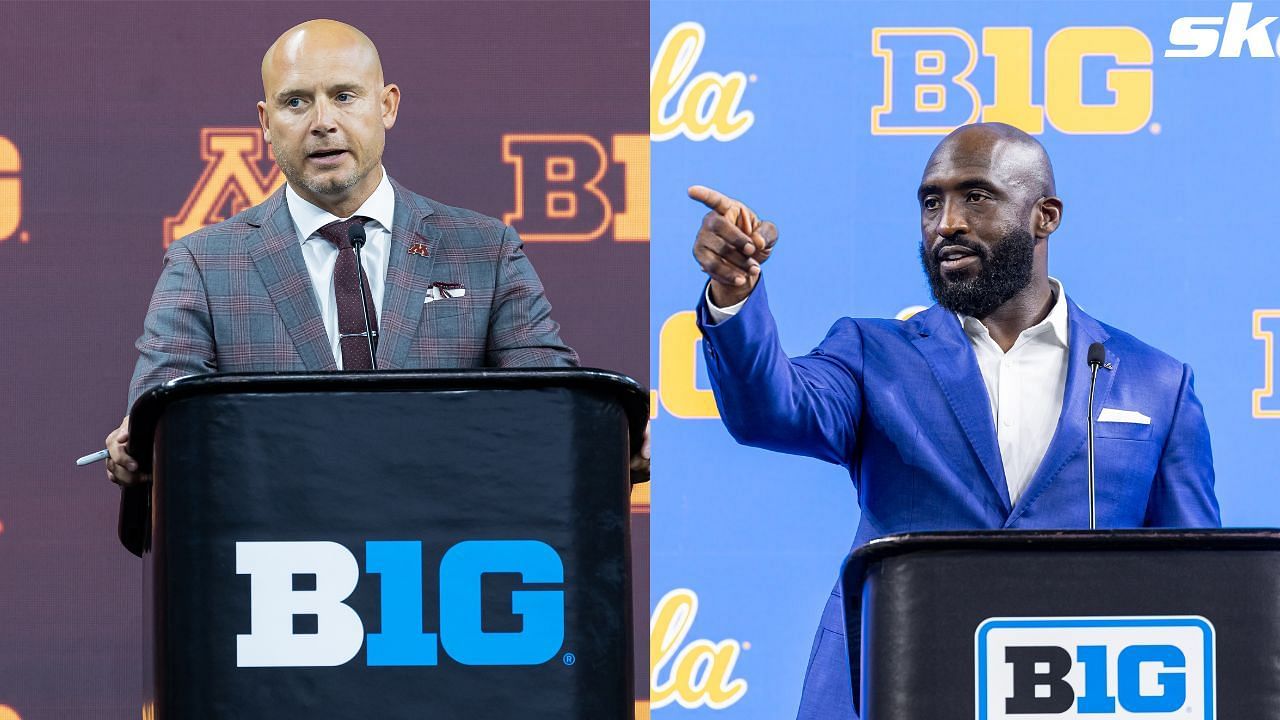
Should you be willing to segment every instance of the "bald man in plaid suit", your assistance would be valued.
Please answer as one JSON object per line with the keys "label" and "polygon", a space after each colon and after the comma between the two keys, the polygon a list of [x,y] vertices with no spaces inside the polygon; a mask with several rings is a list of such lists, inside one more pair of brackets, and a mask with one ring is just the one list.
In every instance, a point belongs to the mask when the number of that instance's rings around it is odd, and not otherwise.
{"label": "bald man in plaid suit", "polygon": [[[289,29],[269,48],[262,62],[264,100],[258,103],[259,121],[288,184],[260,205],[179,240],[170,247],[148,311],[129,395],[130,404],[146,391],[178,376],[212,372],[324,371],[329,370],[576,366],[578,356],[561,341],[541,284],[514,229],[481,214],[444,205],[408,191],[387,176],[381,164],[386,131],[395,124],[400,88],[383,82],[381,63],[373,43],[355,27],[318,19]],[[107,438],[109,479],[128,488],[144,480],[127,452],[128,417]],[[366,238],[359,265],[348,237],[357,226]],[[362,312],[377,334],[365,333]]]}
{"label": "bald man in plaid suit", "polygon": [[[138,343],[140,354],[129,393],[130,404],[146,391],[176,377],[207,372],[338,371],[341,352],[334,352],[286,200],[284,188],[259,206],[179,240],[170,249]],[[385,284],[378,320],[377,365],[379,369],[575,366],[577,355],[561,342],[540,282],[523,251],[516,231],[496,220],[421,197],[390,181],[395,200]]]}

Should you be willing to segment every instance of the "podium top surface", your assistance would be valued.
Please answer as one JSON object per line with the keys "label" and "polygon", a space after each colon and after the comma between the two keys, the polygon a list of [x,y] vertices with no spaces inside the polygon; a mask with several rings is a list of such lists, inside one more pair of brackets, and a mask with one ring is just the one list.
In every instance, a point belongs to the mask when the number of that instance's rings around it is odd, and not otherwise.
{"label": "podium top surface", "polygon": [[633,394],[645,399],[645,390],[636,380],[615,372],[591,368],[511,368],[507,369],[395,370],[350,372],[213,373],[183,376],[155,387],[137,400],[135,407],[158,402],[162,403],[198,395],[247,392],[312,392],[319,390],[353,392],[393,390],[520,389],[547,387],[564,387],[614,391],[621,396]]}
{"label": "podium top surface", "polygon": [[1208,550],[1225,549],[1248,550],[1280,550],[1280,530],[1265,528],[1231,529],[1198,529],[1155,528],[1145,529],[1080,530],[1076,529],[1053,530],[943,531],[898,534],[876,539],[856,549],[849,558],[864,567],[878,561],[910,553],[959,550],[972,551],[1066,551],[1168,549]]}
{"label": "podium top surface", "polygon": [[625,410],[634,445],[638,448],[649,413],[647,391],[634,379],[614,372],[589,368],[520,368],[516,369],[402,370],[367,372],[214,373],[188,376],[169,381],[141,395],[130,410],[131,454],[135,457],[149,457],[150,453],[141,451],[148,448],[157,423],[167,407],[178,401],[201,397],[243,394],[431,392],[562,389],[596,393],[612,397]]}

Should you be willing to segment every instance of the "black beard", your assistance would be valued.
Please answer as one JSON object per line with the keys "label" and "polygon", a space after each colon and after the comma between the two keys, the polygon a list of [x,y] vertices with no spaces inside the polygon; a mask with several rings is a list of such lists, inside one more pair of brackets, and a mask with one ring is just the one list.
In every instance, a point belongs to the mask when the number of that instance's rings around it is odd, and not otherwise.
{"label": "black beard", "polygon": [[956,313],[983,319],[1031,283],[1033,273],[1035,240],[1029,231],[1020,228],[1009,232],[990,248],[958,238],[946,241],[944,245],[957,245],[965,247],[977,254],[981,262],[981,271],[976,275],[962,280],[950,281],[943,278],[939,259],[927,250],[923,242],[920,247],[921,261],[927,276],[932,296],[942,306]]}

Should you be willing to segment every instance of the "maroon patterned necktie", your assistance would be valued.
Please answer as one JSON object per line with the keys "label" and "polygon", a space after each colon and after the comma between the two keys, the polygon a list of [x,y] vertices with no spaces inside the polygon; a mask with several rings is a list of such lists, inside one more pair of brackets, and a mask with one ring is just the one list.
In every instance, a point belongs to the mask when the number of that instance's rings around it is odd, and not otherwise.
{"label": "maroon patterned necktie", "polygon": [[[343,370],[371,370],[373,366],[368,342],[365,335],[366,327],[361,315],[366,304],[368,311],[368,326],[372,333],[372,341],[375,352],[377,345],[377,314],[366,277],[358,276],[355,252],[348,235],[350,227],[364,223],[368,218],[355,216],[347,220],[334,222],[320,228],[317,232],[340,250],[333,270],[333,281],[338,313],[338,329]],[[364,291],[364,305],[362,301],[360,289],[363,285]]]}

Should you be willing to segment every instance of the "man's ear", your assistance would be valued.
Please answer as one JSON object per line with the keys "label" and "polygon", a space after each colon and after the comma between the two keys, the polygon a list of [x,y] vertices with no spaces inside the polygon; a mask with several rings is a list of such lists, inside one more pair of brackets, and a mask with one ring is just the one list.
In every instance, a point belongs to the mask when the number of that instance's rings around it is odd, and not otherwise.
{"label": "man's ear", "polygon": [[383,88],[381,100],[382,112],[382,119],[384,128],[389,130],[394,126],[397,116],[400,99],[400,92],[398,87],[394,84],[388,84]]}
{"label": "man's ear", "polygon": [[259,101],[257,104],[258,117],[264,140],[269,144],[271,143],[269,124],[269,119],[265,102]]}
{"label": "man's ear", "polygon": [[1046,238],[1059,228],[1061,223],[1063,208],[1062,200],[1055,196],[1044,197],[1037,201],[1033,217],[1034,234],[1038,238]]}

